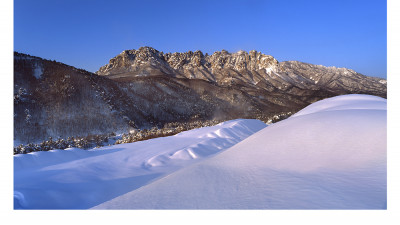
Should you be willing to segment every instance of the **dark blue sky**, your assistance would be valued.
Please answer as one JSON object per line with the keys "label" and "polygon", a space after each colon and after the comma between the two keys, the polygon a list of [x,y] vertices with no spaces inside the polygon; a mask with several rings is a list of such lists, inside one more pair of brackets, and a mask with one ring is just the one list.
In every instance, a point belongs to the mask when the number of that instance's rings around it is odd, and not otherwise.
{"label": "dark blue sky", "polygon": [[386,53],[386,0],[267,0],[219,1],[215,0],[205,1],[171,1],[151,0],[147,1],[97,0],[66,0],[62,1],[50,0],[14,0],[14,50],[36,56],[58,61],[94,72],[111,58],[127,49],[137,49],[142,46],[150,46],[162,52],[180,52],[201,50],[210,54],[223,49],[233,52],[240,50],[248,51],[254,49],[273,56],[279,61],[294,60],[327,66],[346,67],[368,76],[386,77]]}

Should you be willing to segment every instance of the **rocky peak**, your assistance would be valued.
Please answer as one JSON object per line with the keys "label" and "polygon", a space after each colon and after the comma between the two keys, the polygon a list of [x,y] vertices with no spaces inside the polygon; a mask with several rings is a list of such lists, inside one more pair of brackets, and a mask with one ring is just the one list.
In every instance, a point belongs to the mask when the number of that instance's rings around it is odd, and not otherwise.
{"label": "rocky peak", "polygon": [[137,50],[126,50],[122,52],[122,53],[111,59],[109,64],[119,63],[117,62],[120,61],[126,61],[131,63],[138,62],[143,62],[141,63],[149,62],[158,61],[163,58],[163,53],[158,51],[151,47],[149,47],[145,46],[147,47],[142,47]]}
{"label": "rocky peak", "polygon": [[272,67],[277,67],[278,62],[273,56],[263,54],[252,49],[248,54],[246,51],[241,50],[235,53],[230,53],[225,50],[220,51],[222,52],[214,52],[210,57],[209,61],[211,64],[213,69],[224,69],[222,68],[233,69],[239,71],[247,70],[254,71],[271,68]]}
{"label": "rocky peak", "polygon": [[194,52],[190,51],[183,53],[177,53],[179,52],[172,53],[168,53],[164,54],[164,58],[169,65],[174,69],[178,70],[183,69],[194,68],[204,66],[204,64],[206,64],[205,56],[204,55],[201,51],[198,50]]}
{"label": "rocky peak", "polygon": [[110,60],[109,64],[102,67],[96,73],[100,75],[110,75],[127,72],[135,73],[143,70],[144,67],[148,66],[159,67],[161,71],[166,72],[166,74],[176,74],[191,78],[199,78],[199,77],[196,71],[201,71],[202,75],[201,79],[209,80],[223,70],[232,70],[240,72],[247,70],[254,71],[274,68],[278,65],[278,61],[272,56],[263,54],[254,50],[248,52],[241,50],[235,53],[230,53],[226,50],[216,51],[212,55],[204,54],[198,50],[194,52],[190,51],[182,53],[164,53],[150,47],[142,47],[137,50],[126,50]]}
{"label": "rocky peak", "polygon": [[137,50],[126,50],[121,53],[110,60],[108,64],[100,68],[96,73],[100,75],[107,75],[120,74],[129,72],[132,73],[136,73],[139,75],[151,75],[153,71],[146,70],[147,67],[152,67],[160,71],[157,73],[167,74],[171,74],[169,67],[165,61],[163,52],[161,52],[151,47],[141,47]]}

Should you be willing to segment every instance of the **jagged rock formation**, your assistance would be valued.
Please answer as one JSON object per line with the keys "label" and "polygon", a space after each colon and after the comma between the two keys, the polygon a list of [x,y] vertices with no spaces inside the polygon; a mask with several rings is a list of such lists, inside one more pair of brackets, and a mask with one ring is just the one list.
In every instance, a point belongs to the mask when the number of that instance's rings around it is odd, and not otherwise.
{"label": "jagged rock formation", "polygon": [[166,53],[160,52],[150,47],[142,47],[137,50],[127,50],[110,60],[109,64],[102,67],[96,73],[100,75],[106,75],[112,79],[117,79],[142,76],[157,76],[161,75],[178,78],[201,79],[224,86],[229,86],[236,84],[250,86],[256,89],[268,91],[281,91],[297,95],[301,95],[302,90],[325,90],[339,94],[354,93],[363,93],[377,95],[382,97],[386,97],[386,80],[382,79],[364,76],[350,69],[342,68],[319,66],[295,61],[279,62],[273,57],[253,50],[248,53],[244,51],[240,51],[236,53],[230,53],[224,50],[215,52],[211,55],[204,54],[200,51],[181,53]]}
{"label": "jagged rock formation", "polygon": [[165,75],[178,78],[200,79],[221,84],[232,84],[239,76],[241,81],[248,83],[255,83],[263,79],[263,75],[265,75],[265,71],[269,71],[277,67],[278,61],[271,56],[255,51],[250,51],[250,53],[243,51],[231,54],[224,50],[215,53],[211,55],[205,55],[200,51],[181,53],[162,53],[150,47],[143,47],[138,50],[128,50],[124,51],[119,55],[111,59],[110,63],[100,68],[96,73],[100,75],[108,75],[112,78],[117,78],[131,76],[144,76]]}
{"label": "jagged rock formation", "polygon": [[257,51],[230,53],[223,51],[208,55],[199,51],[183,53],[163,53],[147,46],[136,50],[128,50],[113,58],[95,74],[60,63],[18,53],[14,53],[14,137],[16,144],[41,141],[49,137],[64,138],[71,136],[85,136],[91,134],[106,134],[112,132],[128,132],[132,129],[142,128],[161,127],[170,122],[183,122],[202,121],[214,119],[223,120],[239,118],[254,118],[269,122],[287,117],[313,102],[340,94],[361,93],[386,97],[386,80],[364,76],[349,69],[319,66],[298,62],[279,62],[271,56],[265,55]]}

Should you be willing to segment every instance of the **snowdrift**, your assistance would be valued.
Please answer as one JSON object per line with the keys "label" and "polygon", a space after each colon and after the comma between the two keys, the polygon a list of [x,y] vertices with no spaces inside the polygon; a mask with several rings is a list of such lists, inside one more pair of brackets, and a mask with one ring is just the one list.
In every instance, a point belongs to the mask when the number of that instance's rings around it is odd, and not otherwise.
{"label": "snowdrift", "polygon": [[364,95],[344,95],[320,101],[305,108],[290,118],[267,127],[256,133],[227,150],[202,161],[183,168],[149,184],[98,205],[93,209],[386,209],[386,99]]}
{"label": "snowdrift", "polygon": [[127,144],[123,144],[91,150],[72,149],[62,150],[54,150],[47,152],[36,152],[23,155],[14,155],[14,209],[86,209],[127,193],[188,165],[203,160],[232,146],[263,128],[267,125],[259,120],[240,120],[228,121],[212,127],[206,127],[188,131],[172,136]]}

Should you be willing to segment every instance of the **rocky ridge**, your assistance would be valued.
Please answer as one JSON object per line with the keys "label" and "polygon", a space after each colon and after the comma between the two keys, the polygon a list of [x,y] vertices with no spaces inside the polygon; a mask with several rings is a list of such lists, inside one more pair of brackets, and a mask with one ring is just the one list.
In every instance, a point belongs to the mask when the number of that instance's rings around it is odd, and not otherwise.
{"label": "rocky ridge", "polygon": [[291,93],[301,89],[317,90],[322,89],[329,91],[338,92],[342,94],[349,93],[367,93],[377,95],[382,97],[386,97],[386,80],[362,75],[350,69],[344,68],[328,67],[295,61],[278,62],[273,56],[263,54],[254,50],[249,52],[241,51],[234,53],[230,53],[224,50],[214,52],[212,55],[204,54],[200,51],[180,53],[164,53],[150,47],[142,47],[137,50],[126,50],[110,60],[108,64],[100,68],[96,73],[99,75],[105,75],[112,79],[117,79],[142,76],[157,76],[161,75],[178,78],[201,79],[224,86],[235,84],[250,86],[268,91],[280,90]]}
{"label": "rocky ridge", "polygon": [[[240,51],[236,53],[230,53],[224,50],[215,53],[211,55],[204,54],[200,51],[180,53],[166,53],[160,52],[150,47],[142,47],[137,50],[126,50],[110,60],[109,64],[102,67],[96,73],[100,75],[112,75],[114,78],[119,77],[132,75],[137,76],[167,75],[173,77],[195,79],[201,79],[220,84],[230,83],[233,80],[229,78],[238,74],[236,73],[246,73],[249,71],[258,71],[262,70],[269,71],[277,67],[278,61],[271,56],[253,50],[248,53],[244,51]],[[245,80],[255,82],[262,77],[250,76],[253,74],[241,74],[249,76],[244,76]]]}

